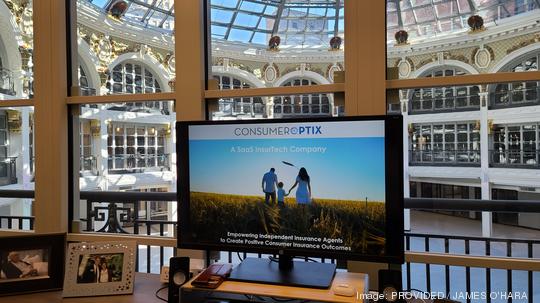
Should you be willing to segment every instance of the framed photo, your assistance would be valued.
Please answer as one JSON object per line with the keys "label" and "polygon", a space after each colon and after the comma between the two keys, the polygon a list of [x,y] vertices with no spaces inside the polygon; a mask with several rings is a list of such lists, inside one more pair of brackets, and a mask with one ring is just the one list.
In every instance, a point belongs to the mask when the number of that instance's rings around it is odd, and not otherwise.
{"label": "framed photo", "polygon": [[30,235],[2,237],[0,240],[0,296],[31,292],[36,292],[62,289],[62,285],[66,238],[66,234],[28,234]]}
{"label": "framed photo", "polygon": [[133,288],[137,246],[135,241],[123,241],[119,242],[69,243],[66,261],[66,272],[64,278],[64,284],[63,297],[72,297],[129,294],[133,293]]}

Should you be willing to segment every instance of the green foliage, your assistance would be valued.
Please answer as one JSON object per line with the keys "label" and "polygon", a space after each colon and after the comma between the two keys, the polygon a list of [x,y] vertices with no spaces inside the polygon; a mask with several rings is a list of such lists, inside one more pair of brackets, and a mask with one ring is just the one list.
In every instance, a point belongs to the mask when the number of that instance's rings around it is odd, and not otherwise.
{"label": "green foliage", "polygon": [[202,241],[219,242],[219,237],[226,237],[226,232],[271,234],[304,236],[336,239],[340,238],[344,241],[342,245],[351,247],[353,251],[376,255],[384,253],[385,243],[385,203],[373,201],[368,202],[360,201],[320,199],[313,200],[311,204],[305,205],[296,204],[294,198],[286,198],[284,207],[264,204],[264,197],[192,192],[191,197],[191,227],[198,233],[194,236]]}

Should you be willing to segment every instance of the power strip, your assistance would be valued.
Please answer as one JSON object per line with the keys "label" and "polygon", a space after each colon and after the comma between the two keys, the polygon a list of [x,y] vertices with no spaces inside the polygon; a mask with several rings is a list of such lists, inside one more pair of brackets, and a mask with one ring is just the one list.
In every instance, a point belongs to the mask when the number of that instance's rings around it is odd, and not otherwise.
{"label": "power strip", "polygon": [[160,277],[160,282],[163,283],[168,284],[169,282],[169,266],[164,266],[161,268]]}

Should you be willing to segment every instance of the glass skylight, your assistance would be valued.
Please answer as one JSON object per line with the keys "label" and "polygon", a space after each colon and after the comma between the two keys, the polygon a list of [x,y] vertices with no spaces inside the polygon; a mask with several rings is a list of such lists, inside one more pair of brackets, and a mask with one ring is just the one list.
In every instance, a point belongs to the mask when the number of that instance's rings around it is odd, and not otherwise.
{"label": "glass skylight", "polygon": [[467,23],[468,18],[472,15],[480,15],[484,20],[484,24],[531,11],[536,10],[540,7],[540,0],[387,0],[387,40],[390,41],[394,40],[394,35],[398,30],[403,29],[407,31],[410,38],[421,37],[428,37],[470,29]]}
{"label": "glass skylight", "polygon": [[[145,27],[152,27],[159,28],[170,31],[174,30],[174,0],[124,0],[128,3],[128,7],[122,18],[128,18],[134,21],[139,22]],[[118,1],[119,0],[86,0],[105,10],[110,5]]]}
{"label": "glass skylight", "polygon": [[299,47],[303,48],[314,47],[329,47],[329,42],[332,37],[339,36],[343,38],[344,34],[344,17],[343,0],[209,0],[211,12],[211,33],[213,39],[261,45],[262,47],[266,46],[270,38],[275,35],[281,36],[281,47]]}

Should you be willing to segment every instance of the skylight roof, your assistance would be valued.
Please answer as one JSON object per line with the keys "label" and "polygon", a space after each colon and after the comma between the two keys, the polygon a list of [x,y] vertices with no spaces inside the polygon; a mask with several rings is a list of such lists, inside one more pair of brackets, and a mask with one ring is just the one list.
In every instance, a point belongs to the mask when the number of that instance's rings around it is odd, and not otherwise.
{"label": "skylight roof", "polygon": [[210,0],[211,18],[211,30],[212,38],[222,40],[262,45],[266,46],[271,36],[277,35],[281,37],[281,45],[285,46],[306,48],[323,46],[328,48],[330,39],[335,36],[344,36],[344,17],[343,0]]}
{"label": "skylight roof", "polygon": [[[139,22],[145,27],[151,27],[163,29],[169,31],[174,30],[174,0],[124,0],[128,3],[128,7],[122,18],[128,18],[134,21]],[[118,1],[119,0],[86,0],[103,9],[105,9],[110,5]]]}
{"label": "skylight roof", "polygon": [[394,35],[398,30],[403,29],[407,31],[410,38],[421,37],[428,37],[460,31],[469,29],[467,22],[468,18],[472,15],[478,15],[482,16],[484,20],[484,24],[510,17],[540,8],[540,0],[387,0],[387,40],[394,40]]}

